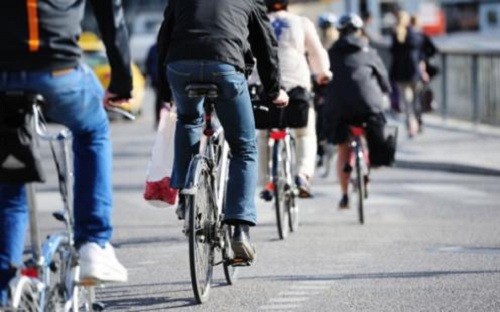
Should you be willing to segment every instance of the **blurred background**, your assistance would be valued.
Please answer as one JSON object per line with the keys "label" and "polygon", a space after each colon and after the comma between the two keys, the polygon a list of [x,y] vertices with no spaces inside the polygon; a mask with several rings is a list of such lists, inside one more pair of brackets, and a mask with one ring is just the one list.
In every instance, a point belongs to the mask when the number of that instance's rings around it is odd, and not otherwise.
{"label": "blurred background", "polygon": [[[346,12],[355,12],[363,16],[371,16],[370,23],[366,26],[376,39],[372,44],[380,53],[387,65],[391,62],[388,50],[389,44],[389,34],[396,21],[396,12],[401,9],[419,17],[422,30],[425,34],[431,36],[440,53],[435,61],[439,69],[439,75],[431,82],[435,100],[435,114],[444,118],[456,118],[474,123],[483,123],[496,126],[500,125],[500,103],[500,78],[500,0],[316,0],[289,0],[292,4],[290,10],[308,17],[316,23],[318,16],[323,13],[330,12],[338,16]],[[147,80],[145,63],[149,49],[154,44],[167,0],[123,0],[130,37],[131,52],[135,63]],[[83,25],[85,31],[97,33],[97,26],[89,7]]]}

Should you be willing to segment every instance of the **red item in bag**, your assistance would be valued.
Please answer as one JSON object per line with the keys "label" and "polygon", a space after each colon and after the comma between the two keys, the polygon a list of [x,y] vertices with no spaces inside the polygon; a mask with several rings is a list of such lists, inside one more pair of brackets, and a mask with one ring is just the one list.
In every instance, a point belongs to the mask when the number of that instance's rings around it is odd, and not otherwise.
{"label": "red item in bag", "polygon": [[146,185],[144,193],[144,199],[151,201],[157,200],[160,201],[165,202],[173,206],[176,202],[178,190],[170,187],[170,177],[166,177],[161,180],[157,181],[146,181]]}

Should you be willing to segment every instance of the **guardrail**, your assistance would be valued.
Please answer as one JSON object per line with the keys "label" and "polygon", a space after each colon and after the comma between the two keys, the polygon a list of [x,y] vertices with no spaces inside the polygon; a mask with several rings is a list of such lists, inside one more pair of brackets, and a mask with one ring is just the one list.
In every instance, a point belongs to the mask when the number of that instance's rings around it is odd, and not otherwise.
{"label": "guardrail", "polygon": [[[433,79],[431,85],[438,105],[437,112],[443,119],[454,118],[471,122],[477,124],[482,123],[491,125],[500,126],[500,51],[496,50],[448,49],[441,47],[438,62],[440,69],[439,75]],[[390,64],[390,56],[388,44],[376,44],[375,46],[381,55],[388,69]]]}

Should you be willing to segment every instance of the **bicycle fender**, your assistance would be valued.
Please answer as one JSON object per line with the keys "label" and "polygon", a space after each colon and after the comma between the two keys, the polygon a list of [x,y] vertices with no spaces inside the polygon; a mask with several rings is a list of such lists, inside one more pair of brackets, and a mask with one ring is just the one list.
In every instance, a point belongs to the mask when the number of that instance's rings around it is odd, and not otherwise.
{"label": "bicycle fender", "polygon": [[206,160],[202,155],[197,155],[193,157],[190,163],[185,183],[183,188],[180,194],[187,195],[195,195],[197,191],[199,183],[199,174],[203,168],[207,168]]}
{"label": "bicycle fender", "polygon": [[58,248],[61,244],[69,244],[69,240],[67,234],[63,231],[61,231],[50,235],[47,239],[42,245],[42,253],[44,264],[45,266],[49,266],[54,254],[55,254]]}

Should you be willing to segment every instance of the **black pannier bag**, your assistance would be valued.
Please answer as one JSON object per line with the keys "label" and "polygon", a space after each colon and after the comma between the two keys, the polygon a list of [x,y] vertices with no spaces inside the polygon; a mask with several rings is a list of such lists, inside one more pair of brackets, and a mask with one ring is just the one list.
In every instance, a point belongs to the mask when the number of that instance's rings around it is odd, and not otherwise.
{"label": "black pannier bag", "polygon": [[[280,108],[276,106],[270,101],[264,99],[264,97],[260,96],[261,93],[256,86],[250,86],[250,92],[254,109],[255,124],[257,129],[284,128],[302,128],[307,126],[309,109],[312,99],[311,94],[305,89],[301,87],[294,88],[287,92],[289,97],[289,102],[288,106],[284,108]],[[261,109],[261,107],[266,107],[267,111]]]}
{"label": "black pannier bag", "polygon": [[0,183],[18,183],[41,182],[45,182],[45,176],[41,166],[40,154],[36,135],[34,135],[31,123],[33,116],[33,104],[36,96],[22,93],[8,92],[0,92]]}
{"label": "black pannier bag", "polygon": [[366,138],[368,146],[370,163],[371,167],[392,166],[395,161],[396,146],[398,129],[394,126],[387,126],[384,115],[374,115],[369,117],[369,119],[366,124]]}

